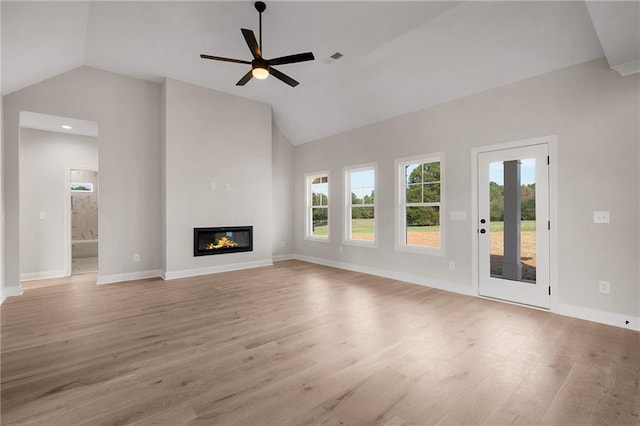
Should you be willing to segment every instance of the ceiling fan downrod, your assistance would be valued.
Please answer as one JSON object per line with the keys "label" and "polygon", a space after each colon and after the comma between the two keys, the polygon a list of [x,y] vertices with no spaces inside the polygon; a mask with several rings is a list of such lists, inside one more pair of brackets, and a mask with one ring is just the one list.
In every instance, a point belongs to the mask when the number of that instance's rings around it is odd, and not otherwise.
{"label": "ceiling fan downrod", "polygon": [[256,9],[259,13],[259,47],[262,53],[263,46],[262,41],[262,14],[266,9],[266,5],[265,3],[261,1],[257,1],[256,3],[255,1],[255,7]]}

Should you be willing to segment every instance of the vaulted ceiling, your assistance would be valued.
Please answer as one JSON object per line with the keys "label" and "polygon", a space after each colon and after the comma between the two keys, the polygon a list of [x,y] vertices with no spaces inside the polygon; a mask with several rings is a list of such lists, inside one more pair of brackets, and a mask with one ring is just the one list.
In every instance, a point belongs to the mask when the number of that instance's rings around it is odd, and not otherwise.
{"label": "vaulted ceiling", "polygon": [[[613,69],[624,75],[640,71],[640,2],[524,1],[505,2],[397,1],[350,2],[270,1],[263,15],[263,55],[268,58],[312,50],[317,60],[277,67],[302,83],[294,89],[271,77],[264,81],[252,80],[243,88],[234,85],[248,69],[248,65],[200,60],[199,53],[249,60],[251,56],[239,28],[258,30],[258,15],[251,1],[105,2],[20,2],[2,1],[2,93],[7,94],[79,66],[85,65],[157,82],[169,77],[271,104],[276,123],[295,145],[302,143],[589,60],[605,56]],[[329,57],[337,51],[345,55],[337,61]]]}

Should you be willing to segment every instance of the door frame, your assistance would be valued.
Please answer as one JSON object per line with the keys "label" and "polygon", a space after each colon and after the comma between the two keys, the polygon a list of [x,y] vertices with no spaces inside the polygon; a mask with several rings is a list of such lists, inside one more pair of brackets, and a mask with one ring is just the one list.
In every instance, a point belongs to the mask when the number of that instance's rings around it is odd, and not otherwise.
{"label": "door frame", "polygon": [[[71,170],[81,170],[86,171],[99,172],[98,167],[84,166],[75,166],[67,164],[65,167],[65,188],[64,229],[65,236],[64,239],[65,248],[64,252],[65,258],[65,277],[70,277],[72,274],[72,226],[71,203],[71,178],[70,174]],[[98,192],[98,209],[100,209],[100,195]],[[98,247],[98,258],[100,255],[100,250]],[[98,184],[100,179],[100,175],[98,175]],[[100,220],[98,216],[98,221]]]}
{"label": "door frame", "polygon": [[[557,205],[557,172],[558,168],[557,135],[546,136],[489,145],[471,149],[471,223],[472,245],[472,280],[473,294],[478,297],[485,298],[479,292],[479,231],[478,224],[479,220],[478,197],[479,186],[478,171],[478,154],[483,153],[514,148],[520,148],[534,145],[547,144],[550,159],[549,170],[549,218],[551,225],[549,237],[549,286],[551,287],[550,312],[558,312],[558,282],[557,278],[558,252],[557,226],[558,222]],[[491,298],[486,298],[506,303],[515,303]],[[536,309],[543,309],[526,305],[516,304],[520,306],[525,306]]]}

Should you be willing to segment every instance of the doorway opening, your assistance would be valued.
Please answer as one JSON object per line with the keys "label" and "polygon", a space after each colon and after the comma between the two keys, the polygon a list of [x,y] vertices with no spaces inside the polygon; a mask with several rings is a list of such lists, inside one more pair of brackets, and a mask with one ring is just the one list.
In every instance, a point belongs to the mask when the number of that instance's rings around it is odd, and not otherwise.
{"label": "doorway opening", "polygon": [[99,187],[98,170],[77,169],[73,168],[69,170],[70,180],[69,190],[70,194],[71,216],[71,275],[74,275],[93,272],[97,272],[98,268],[98,203]]}
{"label": "doorway opening", "polygon": [[[27,281],[72,276],[72,253],[74,248],[79,256],[92,257],[95,264],[98,257],[98,181],[98,127],[96,122],[32,112],[22,111],[20,117],[19,151],[20,259],[20,280]],[[76,210],[89,207],[91,214],[85,217],[87,224],[75,225],[80,232],[72,234],[72,200],[77,203]],[[72,191],[71,182],[91,184],[84,187],[78,186]],[[72,170],[90,174],[72,177]],[[98,269],[92,267],[93,273]],[[88,267],[83,271],[90,272]]]}

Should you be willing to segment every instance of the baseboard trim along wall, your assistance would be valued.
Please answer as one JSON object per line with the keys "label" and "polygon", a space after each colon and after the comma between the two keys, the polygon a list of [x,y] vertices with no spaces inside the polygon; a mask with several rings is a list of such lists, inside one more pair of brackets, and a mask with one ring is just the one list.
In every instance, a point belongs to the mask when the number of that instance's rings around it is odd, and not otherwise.
{"label": "baseboard trim along wall", "polygon": [[[415,284],[466,295],[475,296],[471,285],[467,286],[455,283],[433,280],[419,276],[346,263],[302,255],[294,254],[292,258],[299,260],[323,265],[351,271],[358,272],[407,282]],[[640,317],[596,310],[589,308],[559,303],[554,313],[561,315],[628,329],[633,330],[640,331]]]}
{"label": "baseboard trim along wall", "polygon": [[98,285],[109,284],[130,281],[142,279],[157,278],[162,277],[162,270],[150,270],[146,271],[140,271],[136,272],[128,273],[105,275],[98,275],[97,282]]}
{"label": "baseboard trim along wall", "polygon": [[246,269],[268,266],[273,266],[273,261],[270,259],[266,260],[262,260],[230,264],[208,267],[176,271],[168,271],[161,275],[166,280],[171,280],[218,273]]}
{"label": "baseboard trim along wall", "polygon": [[419,285],[438,289],[466,295],[472,295],[472,285],[467,286],[455,283],[435,280],[416,275],[409,274],[364,266],[302,255],[295,254],[293,257],[295,259],[351,271],[363,273],[382,277],[406,282]]}
{"label": "baseboard trim along wall", "polygon": [[557,309],[557,313],[561,315],[590,321],[619,327],[633,330],[640,331],[640,317],[598,310],[574,305],[559,303]]}
{"label": "baseboard trim along wall", "polygon": [[7,297],[20,296],[23,294],[23,289],[19,286],[12,286],[14,287],[9,287],[1,289],[0,292],[0,304],[1,304],[5,301]]}
{"label": "baseboard trim along wall", "polygon": [[46,279],[61,278],[66,276],[66,271],[63,269],[59,270],[44,271],[31,273],[20,273],[20,280],[23,281],[39,280]]}
{"label": "baseboard trim along wall", "polygon": [[277,255],[273,256],[273,262],[283,261],[287,260],[291,260],[296,259],[296,258],[294,254],[284,254],[280,255]]}

